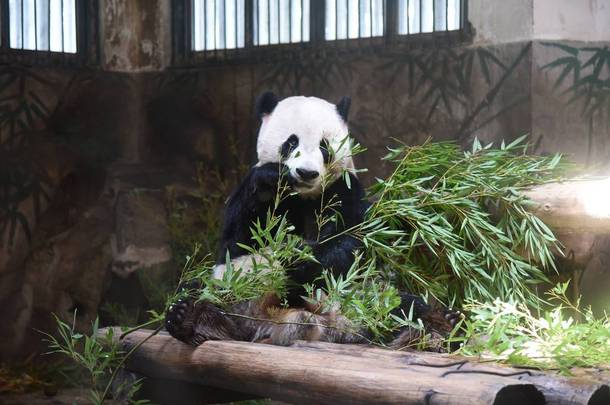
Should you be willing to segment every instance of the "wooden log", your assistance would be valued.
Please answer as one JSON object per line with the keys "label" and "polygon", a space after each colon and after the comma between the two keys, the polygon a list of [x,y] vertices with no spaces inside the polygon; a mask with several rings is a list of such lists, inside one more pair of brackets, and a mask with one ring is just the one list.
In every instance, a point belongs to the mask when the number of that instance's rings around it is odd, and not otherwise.
{"label": "wooden log", "polygon": [[534,203],[530,211],[535,214],[558,234],[581,234],[585,233],[604,234],[610,233],[610,206],[608,202],[610,198],[610,179],[594,180],[572,181],[558,183],[551,183],[533,188],[524,194]]}
{"label": "wooden log", "polygon": [[442,368],[454,373],[476,374],[512,374],[520,380],[533,383],[545,396],[546,404],[559,405],[600,404],[610,404],[610,379],[604,382],[588,377],[569,378],[529,369],[519,369],[488,362],[477,362],[473,359],[460,356],[414,351],[395,351],[360,345],[340,345],[321,342],[309,342],[299,341],[292,346],[305,350],[315,350],[338,354],[344,354],[362,358],[369,358],[399,365],[425,365]]}
{"label": "wooden log", "polygon": [[[165,334],[160,334],[151,338],[136,350],[125,366],[135,372],[155,378],[165,378],[217,387],[293,403],[316,404],[449,404],[453,405],[480,404],[544,404],[544,396],[533,383],[522,381],[518,375],[483,373],[475,375],[468,373],[452,373],[450,369],[422,364],[408,364],[370,356],[358,356],[353,353],[298,347],[283,347],[243,342],[223,341],[209,341],[196,348],[183,344]],[[122,340],[123,349],[128,350],[150,335],[150,331],[136,331]],[[355,351],[367,348],[355,347]]]}

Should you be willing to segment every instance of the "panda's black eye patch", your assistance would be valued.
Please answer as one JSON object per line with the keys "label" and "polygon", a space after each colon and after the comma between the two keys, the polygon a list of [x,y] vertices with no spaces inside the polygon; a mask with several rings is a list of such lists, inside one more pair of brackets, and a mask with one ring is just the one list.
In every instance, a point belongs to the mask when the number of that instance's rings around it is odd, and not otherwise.
{"label": "panda's black eye patch", "polygon": [[280,149],[280,153],[283,158],[287,158],[298,146],[299,145],[299,141],[298,137],[294,134],[293,134],[288,137],[288,138],[282,145]]}
{"label": "panda's black eye patch", "polygon": [[329,164],[331,160],[331,151],[330,146],[327,140],[323,139],[320,143],[320,150],[322,154],[324,163]]}

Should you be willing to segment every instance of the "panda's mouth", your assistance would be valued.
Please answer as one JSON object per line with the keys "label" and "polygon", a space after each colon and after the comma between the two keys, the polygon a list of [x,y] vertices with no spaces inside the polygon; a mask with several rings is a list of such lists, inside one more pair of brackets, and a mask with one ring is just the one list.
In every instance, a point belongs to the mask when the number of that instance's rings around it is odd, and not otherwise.
{"label": "panda's mouth", "polygon": [[315,180],[310,180],[294,179],[294,183],[293,183],[292,187],[294,191],[301,195],[318,195],[320,187],[319,181]]}

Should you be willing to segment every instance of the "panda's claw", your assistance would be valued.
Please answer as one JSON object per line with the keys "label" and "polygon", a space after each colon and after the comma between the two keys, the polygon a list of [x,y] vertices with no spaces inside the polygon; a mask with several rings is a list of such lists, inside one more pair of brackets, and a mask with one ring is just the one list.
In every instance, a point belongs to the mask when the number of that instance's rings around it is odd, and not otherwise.
{"label": "panda's claw", "polygon": [[188,317],[190,312],[193,308],[194,299],[190,298],[185,299],[180,299],[170,305],[166,313],[165,320],[165,328],[171,336],[180,340],[185,341],[185,338],[191,334],[192,330],[190,330],[191,326],[187,327],[184,324],[185,319]]}
{"label": "panda's claw", "polygon": [[450,308],[445,310],[445,312],[444,317],[452,328],[456,326],[464,317],[464,314],[458,310],[455,310]]}

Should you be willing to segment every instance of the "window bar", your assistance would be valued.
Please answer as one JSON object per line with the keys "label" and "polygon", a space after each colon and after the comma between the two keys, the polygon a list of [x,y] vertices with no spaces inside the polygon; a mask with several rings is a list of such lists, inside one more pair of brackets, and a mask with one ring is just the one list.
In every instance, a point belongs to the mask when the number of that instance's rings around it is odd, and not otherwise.
{"label": "window bar", "polygon": [[445,31],[449,31],[449,21],[448,16],[449,4],[449,0],[445,0]]}
{"label": "window bar", "polygon": [[223,14],[222,23],[223,43],[224,52],[222,52],[226,55],[228,45],[227,44],[227,30],[226,9],[226,1],[221,1]]}
{"label": "window bar", "polygon": [[210,36],[208,24],[208,1],[210,0],[202,0],[203,6],[203,50],[206,51],[211,48],[208,48],[208,40]]}
{"label": "window bar", "polygon": [[369,0],[369,11],[370,15],[369,16],[370,34],[371,38],[373,35],[373,1],[375,0]]}
{"label": "window bar", "polygon": [[190,0],[190,6],[191,12],[189,13],[191,26],[190,25],[191,37],[191,49],[193,50],[197,50],[195,44],[195,10],[194,12],[195,6],[195,0]]}
{"label": "window bar", "polygon": [[468,0],[459,0],[460,15],[459,19],[459,23],[458,25],[460,29],[466,28],[465,27],[465,23],[467,15],[468,9],[467,11],[467,6],[466,1]]}
{"label": "window bar", "polygon": [[436,0],[430,0],[432,3],[432,32],[436,31]]}
{"label": "window bar", "polygon": [[[50,53],[51,49],[51,34],[50,36],[51,28],[51,0],[48,0],[47,13],[47,49]],[[77,45],[77,50],[79,49]]]}
{"label": "window bar", "polygon": [[333,39],[337,40],[339,39],[338,34],[338,4],[339,0],[335,0],[335,38]]}
{"label": "window bar", "polygon": [[23,0],[22,0],[20,4],[21,6],[21,45],[20,49],[24,49],[24,25],[25,27],[24,20],[24,4]]}
{"label": "window bar", "polygon": [[260,4],[259,3],[260,0],[256,0],[256,20],[257,26],[256,24],[257,31],[256,29],[257,35],[257,40],[256,45],[260,45],[260,12],[259,8]]}
{"label": "window bar", "polygon": [[267,43],[264,45],[269,45],[271,42],[271,0],[267,0]]}
{"label": "window bar", "polygon": [[346,39],[349,39],[350,35],[350,12],[349,14],[350,8],[350,0],[346,0],[346,6],[347,14],[346,12],[347,18],[346,17],[347,22],[347,26]]}
{"label": "window bar", "polygon": [[358,21],[358,38],[362,38],[362,29],[364,28],[362,22],[361,17],[363,16],[361,15],[362,9],[362,0],[358,0],[358,9],[356,21]]}
{"label": "window bar", "polygon": [[213,40],[212,47],[213,45],[214,54],[216,54],[217,48],[217,39],[216,30],[218,26],[217,15],[217,11],[216,7],[217,5],[216,0],[211,0],[214,7],[213,12],[213,30],[212,28],[213,34]]}
{"label": "window bar", "polygon": [[0,3],[0,17],[2,20],[0,26],[1,35],[0,42],[0,46],[3,48],[10,48],[10,29],[9,25],[10,17],[9,4],[5,0]]}
{"label": "window bar", "polygon": [[411,33],[410,21],[409,6],[410,1],[414,1],[412,0],[408,0],[405,5],[406,11],[407,30],[406,33],[409,34]]}
{"label": "window bar", "polygon": [[61,0],[61,29],[62,47],[62,51],[63,53],[65,48],[64,41],[65,43],[64,34],[64,0]]}
{"label": "window bar", "polygon": [[419,32],[421,32],[423,31],[424,23],[424,16],[423,18],[424,13],[424,9],[423,0],[419,0]]}
{"label": "window bar", "polygon": [[38,35],[37,16],[37,0],[35,0],[33,1],[34,7],[34,50],[38,50]]}

